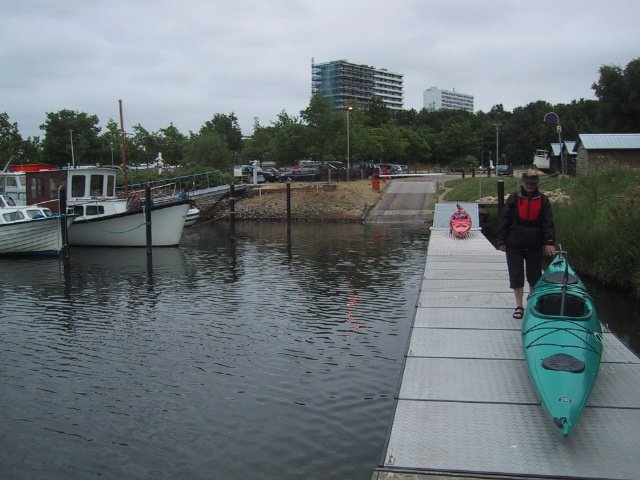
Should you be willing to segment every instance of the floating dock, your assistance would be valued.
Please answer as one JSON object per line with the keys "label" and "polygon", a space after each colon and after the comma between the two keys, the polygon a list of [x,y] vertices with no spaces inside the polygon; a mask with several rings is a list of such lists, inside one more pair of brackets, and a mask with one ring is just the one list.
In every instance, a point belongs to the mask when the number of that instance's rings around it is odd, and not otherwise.
{"label": "floating dock", "polygon": [[[456,203],[438,203],[436,207],[421,290],[392,421],[380,465],[373,473],[373,480],[464,479],[640,479],[640,359],[608,330],[604,329],[604,346],[601,367],[595,387],[579,422],[568,437],[564,437],[541,405],[529,378],[521,342],[521,321],[511,318],[515,302],[509,285],[505,255],[494,248],[478,229],[472,230],[464,240],[449,235],[448,221]],[[473,217],[474,225],[478,225],[477,205],[462,203]]]}

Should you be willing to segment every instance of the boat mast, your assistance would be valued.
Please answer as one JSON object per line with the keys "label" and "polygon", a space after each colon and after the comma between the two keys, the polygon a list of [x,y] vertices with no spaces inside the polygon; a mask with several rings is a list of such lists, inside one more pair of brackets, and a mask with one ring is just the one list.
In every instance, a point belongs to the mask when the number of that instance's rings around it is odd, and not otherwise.
{"label": "boat mast", "polygon": [[124,190],[125,196],[128,196],[128,172],[126,154],[126,137],[124,128],[123,117],[122,100],[119,100],[120,128],[121,126],[121,158],[123,171],[124,183]]}

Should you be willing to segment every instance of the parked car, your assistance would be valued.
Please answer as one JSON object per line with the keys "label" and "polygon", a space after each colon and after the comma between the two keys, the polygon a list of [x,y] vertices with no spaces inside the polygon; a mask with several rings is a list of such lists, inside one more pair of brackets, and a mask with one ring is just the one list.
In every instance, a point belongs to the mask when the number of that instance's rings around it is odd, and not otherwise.
{"label": "parked car", "polygon": [[[250,183],[253,181],[253,167],[250,165],[241,165],[243,166],[234,167],[234,177],[241,178],[243,182]],[[257,168],[256,177],[257,183],[265,183],[266,179],[262,170],[260,167],[255,167]]]}
{"label": "parked car", "polygon": [[295,167],[286,167],[282,169],[277,180],[281,181],[281,182],[290,180],[307,181],[314,181],[318,180],[319,176],[319,171],[314,168],[310,168],[304,167],[305,168]]}
{"label": "parked car", "polygon": [[496,174],[499,176],[512,176],[513,173],[510,165],[498,165],[497,167]]}
{"label": "parked car", "polygon": [[267,182],[274,182],[278,181],[279,177],[279,173],[278,170],[272,167],[267,167],[262,170],[262,174]]}

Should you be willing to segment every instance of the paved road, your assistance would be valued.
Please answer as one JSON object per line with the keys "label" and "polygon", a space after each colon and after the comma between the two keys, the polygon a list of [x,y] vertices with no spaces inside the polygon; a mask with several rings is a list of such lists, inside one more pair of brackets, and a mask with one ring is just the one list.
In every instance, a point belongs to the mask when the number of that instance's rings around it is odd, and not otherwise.
{"label": "paved road", "polygon": [[427,223],[433,221],[433,210],[437,195],[437,184],[444,181],[444,177],[413,177],[393,179],[386,189],[383,197],[369,213],[364,223]]}

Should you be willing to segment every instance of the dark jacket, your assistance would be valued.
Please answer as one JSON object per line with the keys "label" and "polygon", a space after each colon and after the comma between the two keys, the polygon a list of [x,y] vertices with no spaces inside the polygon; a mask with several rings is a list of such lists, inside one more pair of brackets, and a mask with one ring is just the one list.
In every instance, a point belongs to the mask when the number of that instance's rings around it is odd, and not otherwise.
{"label": "dark jacket", "polygon": [[521,186],[517,191],[510,195],[505,204],[500,216],[497,239],[497,246],[505,245],[523,248],[532,248],[555,244],[555,231],[550,202],[547,196],[543,194],[537,189],[529,196]]}

